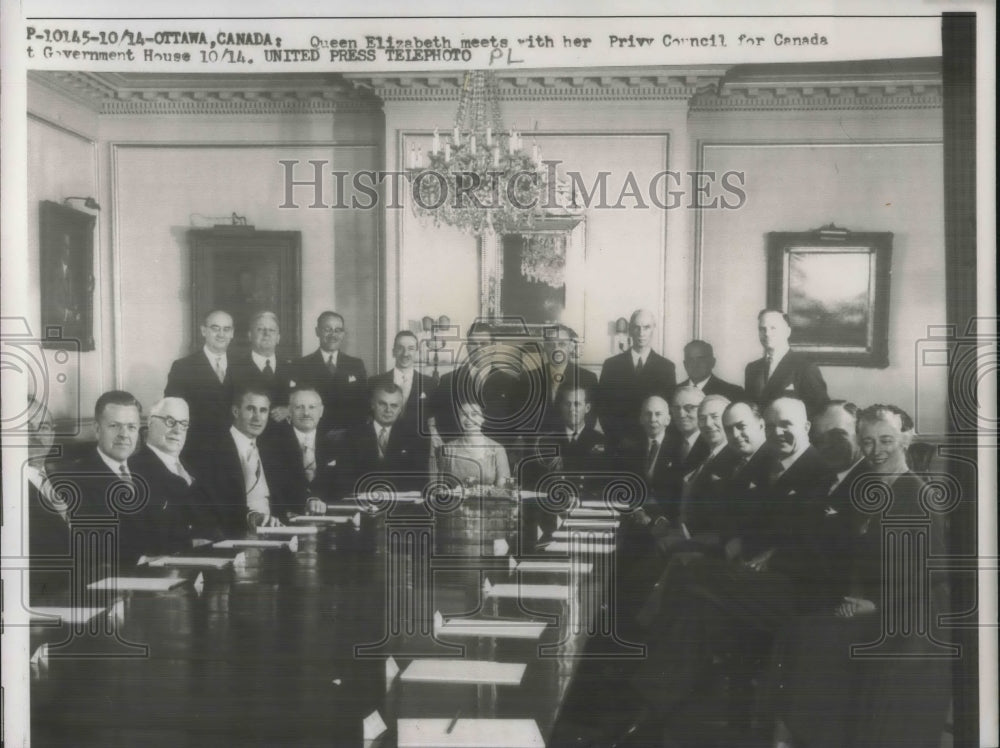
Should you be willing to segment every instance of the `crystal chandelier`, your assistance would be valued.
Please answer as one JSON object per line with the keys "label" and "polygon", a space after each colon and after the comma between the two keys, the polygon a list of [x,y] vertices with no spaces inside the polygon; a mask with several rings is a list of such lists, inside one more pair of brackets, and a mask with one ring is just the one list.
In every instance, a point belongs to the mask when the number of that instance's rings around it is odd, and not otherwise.
{"label": "crystal chandelier", "polygon": [[426,158],[417,147],[410,147],[408,162],[415,213],[432,218],[435,225],[446,224],[477,236],[503,234],[531,227],[542,213],[547,193],[547,177],[537,143],[528,154],[523,148],[521,134],[512,128],[505,131],[500,115],[496,75],[489,71],[470,71],[465,73],[458,108],[450,135],[443,136],[435,128],[431,149]]}

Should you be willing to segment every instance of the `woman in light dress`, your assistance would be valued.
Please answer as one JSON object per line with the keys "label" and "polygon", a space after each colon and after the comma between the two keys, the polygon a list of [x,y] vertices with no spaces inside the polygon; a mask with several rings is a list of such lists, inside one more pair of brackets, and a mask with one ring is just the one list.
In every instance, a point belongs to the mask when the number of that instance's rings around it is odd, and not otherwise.
{"label": "woman in light dress", "polygon": [[506,451],[500,444],[483,434],[482,426],[485,419],[482,408],[477,403],[462,403],[459,408],[459,423],[462,435],[442,446],[431,459],[431,471],[442,476],[452,476],[462,483],[489,486],[503,486],[511,475]]}

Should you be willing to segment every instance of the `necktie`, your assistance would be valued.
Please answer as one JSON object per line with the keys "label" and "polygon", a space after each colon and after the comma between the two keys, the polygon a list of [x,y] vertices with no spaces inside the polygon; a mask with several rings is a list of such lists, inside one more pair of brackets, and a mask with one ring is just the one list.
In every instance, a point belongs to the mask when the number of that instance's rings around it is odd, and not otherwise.
{"label": "necktie", "polygon": [[412,384],[412,377],[408,376],[402,376],[400,386],[403,392],[403,400],[404,404],[408,402],[411,390]]}
{"label": "necktie", "polygon": [[271,364],[270,358],[267,358],[262,372],[265,377],[269,379],[274,376],[274,370]]}
{"label": "necktie", "polygon": [[683,463],[686,461],[690,453],[691,447],[691,443],[685,438],[682,442],[680,453],[680,462]]}
{"label": "necktie", "polygon": [[773,354],[769,352],[765,355],[767,365],[766,368],[765,383],[770,379],[772,374],[773,360]]}
{"label": "necktie", "polygon": [[133,485],[132,477],[125,463],[122,463],[120,467],[119,474],[122,480],[129,484],[129,485]]}
{"label": "necktie", "polygon": [[244,467],[245,471],[245,481],[247,501],[247,506],[249,510],[258,512],[266,515],[270,513],[269,500],[269,491],[263,471],[259,453],[255,442],[251,442]]}
{"label": "necktie", "polygon": [[578,437],[578,432],[575,428],[570,436],[570,443],[572,444],[576,442]]}
{"label": "necktie", "polygon": [[637,360],[635,368],[635,374],[637,375],[641,374],[643,367],[643,360],[640,356]]}
{"label": "necktie", "polygon": [[215,371],[220,383],[224,383],[226,373],[224,369],[222,363],[222,356],[217,356],[215,362]]}
{"label": "necktie", "polygon": [[307,481],[311,483],[314,479],[316,470],[315,451],[312,445],[307,442],[302,444],[303,459],[303,463]]}
{"label": "necktie", "polygon": [[647,476],[652,476],[655,466],[656,460],[658,453],[659,445],[656,440],[652,440],[650,443],[647,459]]}
{"label": "necktie", "polygon": [[385,427],[381,427],[377,437],[378,449],[380,458],[385,458],[389,435],[389,429]]}
{"label": "necktie", "polygon": [[336,374],[337,369],[337,365],[335,360],[332,354],[327,358],[326,364],[327,370],[332,374]]}

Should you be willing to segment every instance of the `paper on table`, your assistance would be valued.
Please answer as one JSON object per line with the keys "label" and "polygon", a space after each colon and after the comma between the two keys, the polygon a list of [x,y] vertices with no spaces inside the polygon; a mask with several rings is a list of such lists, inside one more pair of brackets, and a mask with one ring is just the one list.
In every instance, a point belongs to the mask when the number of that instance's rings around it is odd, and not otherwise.
{"label": "paper on table", "polygon": [[546,623],[537,621],[509,619],[482,619],[470,618],[444,619],[438,611],[434,616],[434,633],[449,636],[490,637],[501,638],[538,639],[546,629]]}
{"label": "paper on table", "polygon": [[406,682],[492,683],[502,685],[519,685],[527,665],[521,663],[509,663],[475,660],[415,659],[400,675],[400,680]]}
{"label": "paper on table", "polygon": [[390,690],[393,682],[399,673],[400,671],[399,667],[394,658],[391,655],[386,659],[385,670],[386,691]]}
{"label": "paper on table", "polygon": [[568,530],[557,530],[553,532],[552,537],[558,540],[567,540],[571,538],[578,539],[584,542],[612,542],[614,538],[613,532],[590,528],[572,528]]}
{"label": "paper on table", "polygon": [[167,591],[188,581],[181,577],[163,577],[159,578],[143,577],[109,577],[87,585],[89,589],[105,589],[123,591],[148,591],[152,592]]}
{"label": "paper on table", "polygon": [[163,557],[153,558],[148,561],[149,567],[203,567],[220,569],[232,564],[233,560],[230,558],[208,557],[195,557],[165,556]]}
{"label": "paper on table", "polygon": [[295,538],[289,541],[281,540],[258,539],[236,540],[225,540],[214,543],[212,548],[221,549],[250,548],[281,548],[290,547]]}
{"label": "paper on table", "polygon": [[544,748],[544,741],[535,721],[530,719],[459,719],[452,724],[453,720],[447,718],[397,719],[397,744],[399,748]]}
{"label": "paper on table", "polygon": [[256,532],[261,535],[276,535],[281,536],[310,535],[318,533],[318,528],[314,525],[308,525],[295,527],[289,526],[280,526],[270,527],[260,526],[256,527]]}
{"label": "paper on table", "polygon": [[587,529],[613,529],[620,527],[620,521],[616,519],[595,517],[594,518],[570,516],[562,523],[561,527],[568,529],[580,528]]}
{"label": "paper on table", "polygon": [[34,607],[30,612],[30,622],[35,625],[40,624],[63,625],[86,623],[99,614],[103,613],[106,609],[102,607],[86,607],[82,608],[66,607]]}
{"label": "paper on table", "polygon": [[359,512],[361,508],[356,500],[348,500],[344,503],[332,504],[327,504],[326,509],[327,515],[337,512],[352,514]]}
{"label": "paper on table", "polygon": [[[418,491],[411,491],[398,493],[391,495],[391,500],[402,503],[423,503],[424,499],[422,493]],[[366,501],[376,503],[381,503],[390,501],[390,496],[379,494],[360,494],[355,499],[359,501]]]}
{"label": "paper on table", "polygon": [[607,512],[617,513],[619,511],[613,506],[609,506],[604,500],[598,501],[594,500],[588,501],[580,501],[579,508],[572,510],[574,512],[590,510],[601,510]]}
{"label": "paper on table", "polygon": [[570,592],[568,585],[518,584],[492,584],[487,578],[482,586],[485,597],[524,599],[534,599],[569,600]]}
{"label": "paper on table", "polygon": [[[583,550],[589,553],[613,553],[615,549],[615,544],[594,542],[593,543],[581,542],[576,538],[572,543],[574,550]],[[544,547],[545,552],[558,552],[565,553],[571,550],[569,542],[553,542]]]}
{"label": "paper on table", "polygon": [[352,521],[353,517],[350,515],[301,515],[292,517],[290,521],[296,524],[346,524]]}
{"label": "paper on table", "polygon": [[363,741],[373,740],[386,731],[387,727],[378,710],[376,710],[363,720]]}
{"label": "paper on table", "polygon": [[613,519],[618,515],[610,509],[592,508],[576,508],[569,513],[569,519],[580,518],[600,518]]}
{"label": "paper on table", "polygon": [[571,571],[581,574],[587,574],[592,572],[593,564],[576,561],[536,561],[526,560],[516,565],[515,570],[521,572],[567,572]]}

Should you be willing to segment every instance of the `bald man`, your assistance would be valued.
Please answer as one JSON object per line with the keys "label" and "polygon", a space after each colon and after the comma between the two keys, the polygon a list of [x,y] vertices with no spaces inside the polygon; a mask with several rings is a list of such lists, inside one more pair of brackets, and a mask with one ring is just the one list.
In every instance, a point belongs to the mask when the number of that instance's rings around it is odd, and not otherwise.
{"label": "bald man", "polygon": [[281,339],[279,319],[274,312],[265,310],[257,313],[250,319],[248,337],[250,344],[250,351],[242,357],[235,358],[233,365],[233,391],[250,388],[262,390],[268,394],[270,401],[270,419],[277,421],[288,421],[288,398],[290,387],[292,363],[277,351]]}
{"label": "bald man", "polygon": [[676,384],[676,370],[673,363],[657,353],[652,347],[657,327],[656,317],[649,310],[639,309],[632,314],[629,325],[631,346],[629,350],[605,360],[600,375],[598,391],[598,416],[602,428],[612,445],[619,445],[634,429],[640,406],[646,398],[654,395],[668,399]]}

